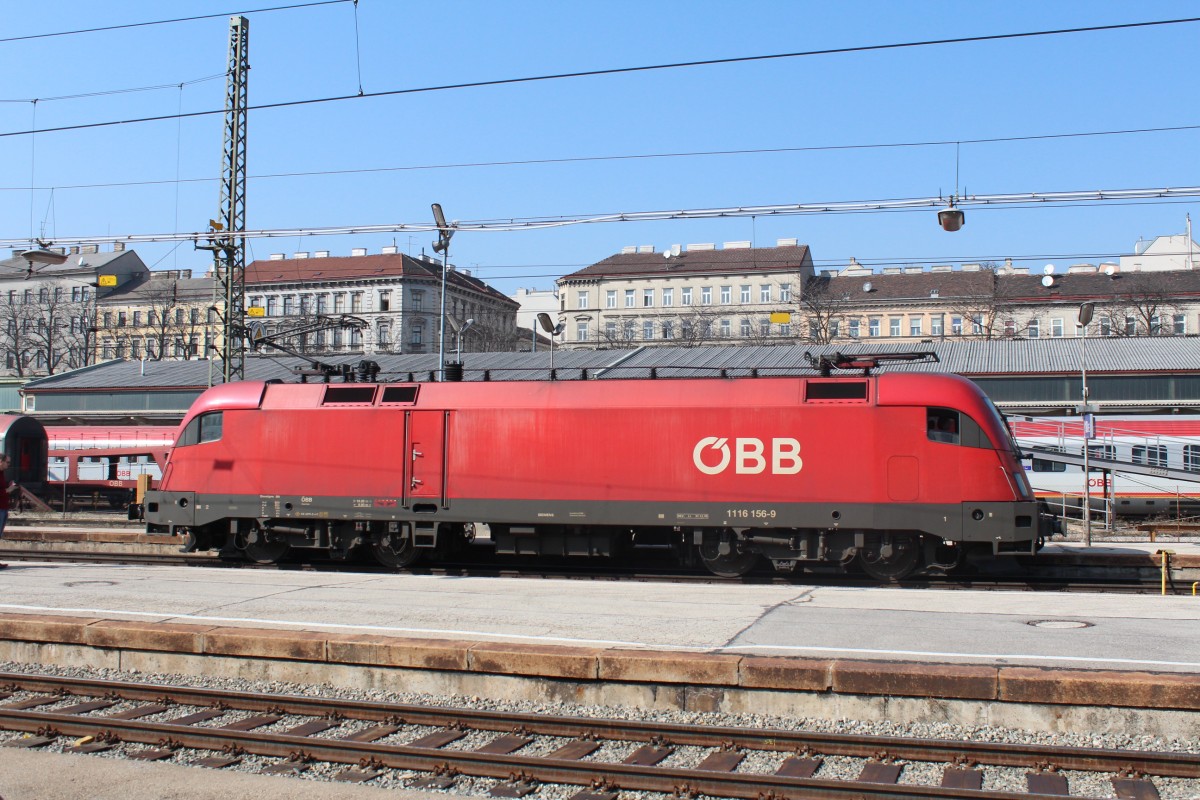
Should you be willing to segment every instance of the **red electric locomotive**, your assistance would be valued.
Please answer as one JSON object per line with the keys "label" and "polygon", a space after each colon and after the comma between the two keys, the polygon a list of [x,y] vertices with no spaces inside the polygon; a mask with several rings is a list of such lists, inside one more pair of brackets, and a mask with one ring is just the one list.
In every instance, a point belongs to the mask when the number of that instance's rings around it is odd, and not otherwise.
{"label": "red electric locomotive", "polygon": [[967,550],[988,554],[1036,552],[1054,521],[1040,514],[1009,432],[995,407],[975,385],[959,376],[909,373],[866,376],[390,384],[228,384],[205,391],[189,411],[158,490],[148,494],[144,511],[150,530],[187,533],[189,548],[236,550],[255,561],[273,561],[295,546],[344,554],[364,545],[385,565],[400,566],[448,552],[486,524],[498,554],[614,556],[630,545],[669,544],[723,576],[743,575],[765,559],[781,572],[814,565],[856,565],[880,580],[896,580],[922,567],[951,568]]}

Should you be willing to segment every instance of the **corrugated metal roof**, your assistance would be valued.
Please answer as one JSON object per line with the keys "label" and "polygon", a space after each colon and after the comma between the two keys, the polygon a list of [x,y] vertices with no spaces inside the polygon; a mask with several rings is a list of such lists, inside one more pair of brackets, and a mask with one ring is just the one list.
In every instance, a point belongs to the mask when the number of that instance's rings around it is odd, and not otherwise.
{"label": "corrugated metal roof", "polygon": [[[878,372],[899,371],[953,372],[971,377],[1002,376],[1073,375],[1080,371],[1083,341],[1073,338],[1028,340],[950,341],[923,344],[874,342],[841,346],[808,345],[675,348],[654,347],[625,350],[587,350],[555,351],[552,361],[559,380],[629,378],[645,378],[654,370],[659,377],[688,377],[749,375],[757,369],[759,375],[815,374],[806,355],[933,351],[940,362],[882,364]],[[117,360],[28,382],[24,391],[159,390],[207,387],[211,370],[208,360],[143,362]],[[1200,337],[1120,338],[1088,338],[1085,345],[1088,375],[1200,374]],[[466,380],[548,380],[552,353],[541,351],[534,353],[463,353]],[[371,358],[379,364],[381,381],[428,380],[437,367],[437,354],[379,355]],[[294,357],[247,356],[245,374],[249,380],[297,380],[291,368],[307,363]],[[356,364],[361,355],[322,356],[325,363]],[[211,366],[215,382],[221,382],[221,363]]]}

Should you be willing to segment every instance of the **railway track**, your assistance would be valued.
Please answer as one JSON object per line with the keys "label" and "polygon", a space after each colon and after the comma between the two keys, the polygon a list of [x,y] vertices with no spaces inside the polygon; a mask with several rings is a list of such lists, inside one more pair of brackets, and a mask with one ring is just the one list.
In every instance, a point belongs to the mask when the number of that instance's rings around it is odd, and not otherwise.
{"label": "railway track", "polygon": [[[904,800],[971,797],[992,800],[1070,796],[1072,785],[1090,787],[1106,780],[1121,800],[1157,800],[1162,781],[1194,794],[1200,787],[1200,760],[1193,754],[1145,752],[823,733],[543,715],[221,691],[173,686],[0,673],[0,730],[22,732],[0,746],[49,748],[74,753],[110,751],[131,759],[164,760],[213,768],[229,767],[251,758],[267,760],[259,771],[292,773],[332,764],[346,767],[329,773],[336,780],[363,782],[402,770],[408,788],[454,790],[458,784],[485,779],[492,797],[522,797],[549,783],[577,788],[572,800],[617,800],[623,792],[652,791],[679,797]],[[1024,791],[1013,789],[1014,773],[1024,773]]]}
{"label": "railway track", "polygon": [[[771,573],[753,574],[737,578],[722,578],[707,572],[688,571],[675,566],[610,567],[598,569],[597,565],[509,564],[486,560],[411,567],[399,571],[408,574],[466,577],[555,578],[567,580],[623,580],[686,583],[792,584],[862,587],[879,587],[879,582],[863,576],[835,574],[801,573],[790,576]],[[391,574],[397,571],[366,561],[339,561],[321,558],[265,564],[223,559],[213,553],[130,553],[7,547],[0,551],[0,558],[11,561],[158,566],[187,566],[310,571],[348,571]],[[1054,591],[1158,594],[1161,590],[1161,578],[1149,577],[1142,580],[1065,577],[1015,574],[1011,576],[980,576],[970,575],[913,577],[895,585],[910,588],[961,589],[996,591]],[[1187,594],[1190,586],[1168,582],[1168,593]]]}

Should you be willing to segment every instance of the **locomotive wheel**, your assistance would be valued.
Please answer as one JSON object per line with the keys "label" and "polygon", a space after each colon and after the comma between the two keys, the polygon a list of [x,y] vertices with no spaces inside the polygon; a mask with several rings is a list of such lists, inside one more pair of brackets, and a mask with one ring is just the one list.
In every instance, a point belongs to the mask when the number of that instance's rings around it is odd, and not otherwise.
{"label": "locomotive wheel", "polygon": [[911,535],[885,534],[875,538],[859,552],[858,559],[860,566],[867,575],[880,581],[889,583],[897,582],[910,575],[917,569],[921,561],[921,552],[919,538]]}
{"label": "locomotive wheel", "polygon": [[270,564],[279,562],[290,550],[290,545],[285,541],[264,541],[260,532],[254,541],[248,541],[241,549],[246,559],[251,562],[261,564]]}
{"label": "locomotive wheel", "polygon": [[414,546],[411,536],[402,538],[398,533],[384,533],[379,539],[371,545],[371,550],[374,557],[381,565],[391,569],[399,569],[409,566],[418,561],[421,555]]}
{"label": "locomotive wheel", "polygon": [[751,552],[741,552],[731,545],[729,552],[721,553],[720,548],[720,541],[712,540],[698,546],[698,553],[703,563],[708,570],[719,577],[731,578],[744,576],[756,566],[760,558],[759,554]]}

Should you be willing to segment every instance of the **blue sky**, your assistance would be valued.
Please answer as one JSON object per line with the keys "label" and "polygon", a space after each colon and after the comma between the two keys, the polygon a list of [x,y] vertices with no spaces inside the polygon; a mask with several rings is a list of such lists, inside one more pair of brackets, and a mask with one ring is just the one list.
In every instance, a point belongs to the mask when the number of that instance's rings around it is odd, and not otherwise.
{"label": "blue sky", "polygon": [[[1200,23],[709,66],[360,99],[250,113],[248,228],[299,228],[427,221],[433,201],[461,220],[938,196],[955,191],[955,145],[488,166],[454,165],[587,157],[967,140],[1200,124],[1188,55],[1197,51]],[[360,0],[356,17],[352,4],[250,14],[251,104],[352,94],[370,92],[621,67],[1200,16],[1200,2],[634,2],[402,2]],[[1030,266],[1110,259],[1131,251],[1138,238],[1179,232],[1200,201],[1166,204],[968,209],[966,226],[954,235],[939,230],[932,211],[586,225],[544,231],[461,233],[452,241],[451,260],[509,293],[520,287],[551,288],[554,279],[632,245],[752,240],[761,247],[787,236],[809,244],[819,266],[842,266],[849,260],[937,263],[1028,258]],[[215,116],[0,138],[0,239],[197,231],[217,212],[222,117]],[[222,108],[229,20],[219,19],[0,43],[1,100],[19,101],[165,84],[171,88],[70,100],[0,103],[0,133]],[[1195,131],[964,145],[958,148],[958,188],[971,195],[1200,185]],[[56,1],[9,3],[2,38],[254,8],[286,3]],[[431,234],[401,234],[253,240],[248,258],[321,249],[346,256],[354,246],[431,252]],[[210,257],[186,244],[139,244],[136,249],[153,268],[207,268]],[[381,168],[383,172],[267,178],[269,174]],[[145,185],[69,188],[128,182]]]}

